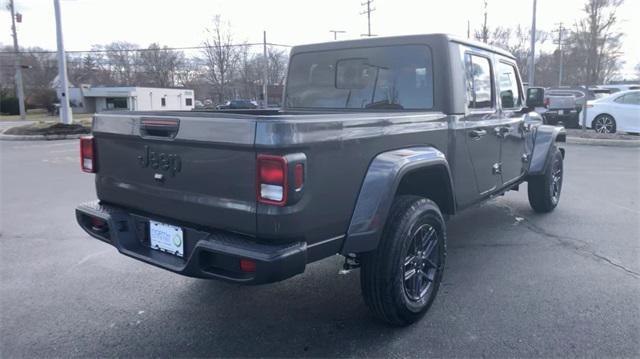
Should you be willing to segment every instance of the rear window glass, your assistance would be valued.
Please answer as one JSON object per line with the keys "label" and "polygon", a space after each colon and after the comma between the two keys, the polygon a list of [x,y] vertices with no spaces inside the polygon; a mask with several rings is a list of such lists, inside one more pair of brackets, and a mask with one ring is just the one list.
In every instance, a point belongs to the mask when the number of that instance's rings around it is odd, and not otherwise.
{"label": "rear window glass", "polygon": [[325,51],[297,54],[292,59],[287,81],[286,103],[289,108],[365,109],[388,109],[392,110],[413,109],[433,109],[433,74],[431,53],[429,47],[414,45],[377,47]]}

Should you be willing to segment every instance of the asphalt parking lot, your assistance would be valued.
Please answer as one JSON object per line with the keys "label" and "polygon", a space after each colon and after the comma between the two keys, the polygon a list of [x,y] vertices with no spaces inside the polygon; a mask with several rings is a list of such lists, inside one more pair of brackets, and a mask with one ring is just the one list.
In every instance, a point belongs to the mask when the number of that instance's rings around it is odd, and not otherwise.
{"label": "asphalt parking lot", "polygon": [[640,357],[640,149],[573,145],[567,148],[566,174],[561,203],[554,213],[546,215],[533,214],[526,199],[526,187],[461,214],[449,222],[449,249],[443,286],[427,317],[416,325],[402,329],[389,328],[372,318],[360,297],[359,272],[337,275],[342,259],[337,257],[311,265],[304,274],[274,285],[247,287],[182,277],[120,255],[114,248],[90,238],[75,224],[74,205],[94,199],[93,176],[80,173],[76,141],[0,142],[0,273],[0,357],[205,356],[446,357]]}

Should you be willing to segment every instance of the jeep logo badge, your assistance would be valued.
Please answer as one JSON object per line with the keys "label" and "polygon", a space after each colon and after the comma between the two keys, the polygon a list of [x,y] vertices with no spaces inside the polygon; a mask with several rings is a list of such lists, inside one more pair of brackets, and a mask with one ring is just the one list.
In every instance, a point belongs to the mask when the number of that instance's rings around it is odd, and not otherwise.
{"label": "jeep logo badge", "polygon": [[143,154],[138,156],[138,161],[141,167],[145,168],[150,167],[153,169],[168,172],[173,176],[177,173],[181,171],[181,166],[182,162],[180,156],[176,154],[159,153],[154,151],[150,150],[149,146],[145,145],[144,147]]}

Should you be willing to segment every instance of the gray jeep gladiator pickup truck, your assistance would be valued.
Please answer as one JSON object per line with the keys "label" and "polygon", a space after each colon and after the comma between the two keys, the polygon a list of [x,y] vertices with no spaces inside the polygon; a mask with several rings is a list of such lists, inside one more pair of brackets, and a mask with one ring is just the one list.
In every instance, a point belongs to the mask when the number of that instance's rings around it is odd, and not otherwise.
{"label": "gray jeep gladiator pickup truck", "polygon": [[565,132],[561,127],[542,125],[540,116],[528,109],[515,59],[503,50],[441,34],[366,39],[299,46],[292,48],[282,109],[197,112],[113,112],[94,115],[92,136],[80,140],[82,170],[94,173],[98,201],[78,205],[76,212],[77,222],[88,234],[117,248],[122,254],[183,275],[224,280],[246,285],[279,281],[304,272],[309,263],[338,254],[345,256],[345,269],[360,268],[361,286],[365,302],[380,319],[395,325],[406,325],[419,319],[430,307],[442,279],[446,252],[446,218],[470,206],[512,190],[527,181],[529,202],[536,212],[550,212],[557,206],[562,185]]}

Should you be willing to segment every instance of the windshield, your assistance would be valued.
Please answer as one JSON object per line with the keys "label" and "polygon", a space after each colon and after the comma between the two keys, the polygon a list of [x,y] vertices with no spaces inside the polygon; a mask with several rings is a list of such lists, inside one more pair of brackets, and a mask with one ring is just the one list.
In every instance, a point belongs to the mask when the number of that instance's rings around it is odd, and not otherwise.
{"label": "windshield", "polygon": [[402,46],[377,47],[314,52],[297,54],[293,57],[287,81],[286,104],[288,108],[362,109],[431,109],[433,105],[433,78],[431,54],[427,46],[406,45]]}

